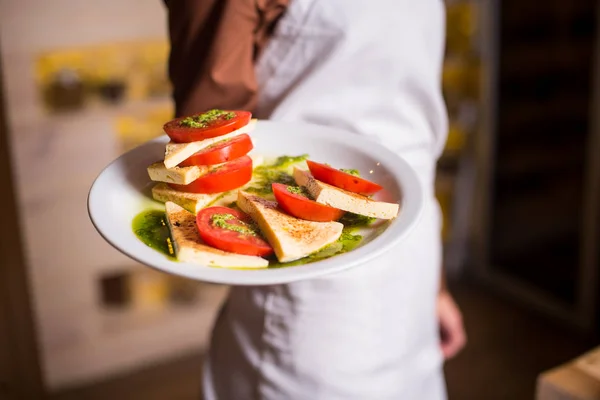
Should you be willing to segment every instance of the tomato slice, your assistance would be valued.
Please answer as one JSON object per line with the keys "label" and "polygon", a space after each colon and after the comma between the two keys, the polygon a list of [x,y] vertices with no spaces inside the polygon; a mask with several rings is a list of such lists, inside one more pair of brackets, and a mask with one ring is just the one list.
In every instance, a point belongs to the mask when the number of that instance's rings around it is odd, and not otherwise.
{"label": "tomato slice", "polygon": [[352,192],[367,196],[374,194],[382,189],[382,186],[364,179],[336,169],[328,165],[308,160],[306,161],[310,171],[314,178],[320,181],[337,187]]}
{"label": "tomato slice", "polygon": [[274,195],[280,207],[289,214],[295,217],[306,220],[321,222],[326,222],[338,220],[344,213],[344,211],[318,203],[302,195],[290,191],[291,187],[280,183],[273,183],[272,187]]}
{"label": "tomato slice", "polygon": [[248,183],[252,177],[252,159],[247,155],[221,165],[213,167],[209,172],[187,185],[183,185],[168,183],[168,185],[174,189],[185,192],[209,194],[214,193],[219,193],[231,190],[236,189]]}
{"label": "tomato slice", "polygon": [[186,143],[221,136],[241,128],[249,123],[252,115],[249,111],[235,111],[211,110],[206,112],[189,116],[178,118],[168,122],[162,127],[173,142],[182,143]]}
{"label": "tomato slice", "polygon": [[273,249],[260,235],[249,216],[242,212],[231,208],[218,206],[203,209],[196,215],[196,222],[200,236],[205,243],[218,249],[239,254],[259,256],[267,256],[273,253]]}
{"label": "tomato slice", "polygon": [[224,163],[236,159],[245,155],[253,149],[253,144],[249,135],[243,134],[233,138],[221,141],[211,146],[196,153],[181,163],[180,166],[191,166],[212,165]]}

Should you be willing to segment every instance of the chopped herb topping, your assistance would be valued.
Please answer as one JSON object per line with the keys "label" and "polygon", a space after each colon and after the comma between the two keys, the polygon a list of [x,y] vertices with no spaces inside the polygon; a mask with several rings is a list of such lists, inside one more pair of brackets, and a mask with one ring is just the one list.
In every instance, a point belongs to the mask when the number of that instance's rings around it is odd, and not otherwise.
{"label": "chopped herb topping", "polygon": [[220,119],[228,120],[232,119],[236,116],[235,112],[228,111],[224,111],[219,109],[214,109],[209,111],[184,118],[179,123],[178,125],[193,128],[205,128],[216,121]]}
{"label": "chopped herb topping", "polygon": [[[257,229],[252,225],[241,221],[231,214],[213,214],[211,217],[211,223],[215,226],[220,228],[237,232],[246,235],[257,236]],[[232,220],[240,223],[230,223],[233,221]]]}
{"label": "chopped herb topping", "polygon": [[287,191],[291,193],[305,197],[310,199],[311,197],[307,190],[303,187],[297,186],[287,186]]}
{"label": "chopped herb topping", "polygon": [[340,169],[340,171],[344,172],[351,175],[358,177],[360,177],[360,172],[356,169]]}

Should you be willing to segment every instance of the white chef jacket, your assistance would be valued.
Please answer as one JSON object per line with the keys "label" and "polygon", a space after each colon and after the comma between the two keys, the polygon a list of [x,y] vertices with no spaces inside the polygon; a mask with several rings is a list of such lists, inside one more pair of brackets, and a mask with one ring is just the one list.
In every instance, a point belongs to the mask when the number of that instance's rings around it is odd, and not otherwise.
{"label": "white chef jacket", "polygon": [[349,141],[355,134],[368,136],[400,154],[416,169],[425,191],[424,215],[413,232],[391,251],[367,263],[343,272],[289,284],[253,287],[234,287],[216,322],[209,354],[205,364],[203,391],[206,400],[392,400],[440,400],[446,397],[436,315],[436,300],[441,262],[440,217],[433,190],[435,163],[446,140],[447,120],[440,86],[445,26],[444,3],[440,0],[292,0],[289,8],[277,25],[275,34],[255,66],[259,82],[259,101],[256,117],[275,120],[307,122],[347,129]]}

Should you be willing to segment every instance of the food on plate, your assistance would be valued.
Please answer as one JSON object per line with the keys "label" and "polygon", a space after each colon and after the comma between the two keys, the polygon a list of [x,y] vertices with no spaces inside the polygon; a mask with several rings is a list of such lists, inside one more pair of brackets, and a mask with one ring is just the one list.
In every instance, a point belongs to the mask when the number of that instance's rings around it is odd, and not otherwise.
{"label": "food on plate", "polygon": [[226,207],[217,206],[207,208],[202,210],[198,213],[196,218],[197,226],[200,236],[205,243],[218,249],[231,252],[238,254],[261,256],[267,256],[273,253],[273,248],[261,236],[259,229],[248,215],[238,210]]}
{"label": "food on plate", "polygon": [[180,163],[179,167],[192,166],[199,166],[212,165],[224,163],[246,155],[254,148],[250,136],[247,134],[242,134],[229,139],[222,140],[204,149],[197,152],[187,159]]}
{"label": "food on plate", "polygon": [[268,266],[268,261],[262,257],[238,254],[219,250],[204,243],[199,234],[196,223],[196,216],[176,204],[168,201],[165,205],[168,224],[171,234],[174,249],[177,259],[183,262],[195,263],[210,266],[246,268],[263,268]]}
{"label": "food on plate", "polygon": [[149,176],[152,181],[172,183],[186,185],[197,179],[202,175],[208,172],[209,168],[205,166],[174,167],[174,168],[167,169],[162,161],[158,161],[148,166],[147,171]]}
{"label": "food on plate", "polygon": [[187,159],[191,157],[196,153],[218,143],[235,137],[241,135],[251,133],[255,127],[256,121],[252,119],[248,124],[236,130],[222,136],[193,142],[185,143],[171,142],[166,145],[164,163],[167,168],[172,168],[180,164]]}
{"label": "food on plate", "polygon": [[321,222],[336,221],[344,214],[344,211],[318,203],[311,199],[310,195],[305,188],[297,186],[291,186],[278,183],[272,183],[273,193],[278,204],[284,211],[291,215],[305,220]]}
{"label": "food on plate", "polygon": [[265,162],[264,157],[253,153],[252,132],[256,124],[248,111],[211,110],[204,113],[176,119],[165,124],[164,130],[172,140],[165,146],[165,158],[147,166],[148,175],[153,182],[152,198],[165,204],[166,214],[153,209],[135,216],[133,227],[136,234],[147,245],[179,261],[219,267],[252,268],[276,267],[306,264],[353,250],[362,242],[362,229],[385,229],[385,223],[376,220],[390,220],[398,215],[399,204],[376,201],[370,197],[381,190],[381,186],[360,177],[359,171],[347,169],[338,170],[328,165],[308,160],[308,154],[293,156],[284,155]]}
{"label": "food on plate", "polygon": [[336,222],[320,222],[308,221],[296,218],[287,214],[280,209],[276,202],[268,200],[257,195],[239,191],[237,205],[255,221],[266,238],[273,248],[279,262],[288,262],[297,260],[307,256],[337,241],[342,234],[343,224]]}
{"label": "food on plate", "polygon": [[392,219],[397,216],[400,206],[396,203],[390,203],[373,200],[365,196],[342,189],[320,181],[316,179],[307,171],[296,168],[294,170],[294,177],[297,184],[305,188],[314,200],[318,203],[357,214],[382,219]]}
{"label": "food on plate", "polygon": [[173,142],[180,143],[187,143],[222,136],[232,132],[247,125],[251,118],[251,113],[246,111],[235,111],[214,109],[209,111],[175,119],[165,124],[163,129]]}
{"label": "food on plate", "polygon": [[211,167],[207,173],[199,177],[195,180],[186,185],[169,183],[169,186],[177,190],[185,192],[210,194],[215,193],[220,193],[238,188],[250,182],[252,176],[253,166],[252,159],[246,155],[242,157],[226,163]]}
{"label": "food on plate", "polygon": [[322,182],[350,192],[356,193],[367,196],[373,195],[383,188],[379,185],[369,181],[358,176],[358,171],[354,170],[338,170],[326,164],[322,164],[309,160],[307,160],[308,167],[313,177]]}

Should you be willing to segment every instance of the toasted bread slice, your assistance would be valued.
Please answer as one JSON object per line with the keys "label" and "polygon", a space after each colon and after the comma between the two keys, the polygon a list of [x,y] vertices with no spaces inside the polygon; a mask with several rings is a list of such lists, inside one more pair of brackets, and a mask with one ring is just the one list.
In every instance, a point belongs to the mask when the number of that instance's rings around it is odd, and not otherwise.
{"label": "toasted bread slice", "polygon": [[154,199],[161,202],[172,202],[195,214],[200,210],[218,199],[222,194],[218,193],[214,194],[201,194],[184,192],[173,189],[164,183],[157,183],[152,189],[152,194]]}
{"label": "toasted bread slice", "polygon": [[194,215],[171,201],[165,204],[167,220],[173,241],[176,256],[179,261],[217,267],[254,268],[264,268],[268,266],[268,260],[255,256],[243,255],[222,251],[204,244],[199,235],[196,225],[196,219]]}
{"label": "toasted bread slice", "polygon": [[166,168],[163,162],[159,161],[152,164],[147,168],[148,174],[151,180],[159,182],[163,182],[186,185],[192,182],[208,171],[210,167],[204,166],[198,166],[180,167]]}
{"label": "toasted bread slice", "polygon": [[290,262],[307,256],[334,242],[341,236],[343,225],[338,222],[315,222],[298,219],[287,214],[278,208],[277,203],[240,190],[238,194],[238,207],[248,214],[258,225],[262,233],[274,249],[275,254],[280,262]]}
{"label": "toasted bread slice", "polygon": [[221,141],[235,137],[245,133],[250,133],[254,129],[257,119],[252,119],[247,125],[232,132],[218,137],[206,139],[201,141],[186,143],[179,143],[169,142],[166,146],[164,161],[165,168],[173,168],[197,152]]}
{"label": "toasted bread slice", "polygon": [[294,170],[294,178],[297,184],[306,188],[315,201],[319,203],[353,213],[375,218],[386,219],[393,219],[398,215],[399,209],[399,204],[376,201],[364,196],[344,190],[317,180],[313,177],[309,171],[303,170],[296,167]]}

